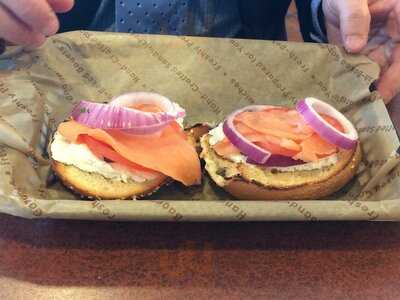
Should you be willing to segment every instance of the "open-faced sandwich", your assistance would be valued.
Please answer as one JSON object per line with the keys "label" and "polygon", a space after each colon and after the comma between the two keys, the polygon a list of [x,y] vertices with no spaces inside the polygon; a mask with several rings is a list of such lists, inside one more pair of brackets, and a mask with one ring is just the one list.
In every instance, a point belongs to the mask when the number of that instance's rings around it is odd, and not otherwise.
{"label": "open-faced sandwich", "polygon": [[139,198],[153,193],[163,185],[173,180],[180,182],[186,186],[200,184],[201,178],[201,166],[195,147],[193,139],[186,133],[181,125],[185,112],[179,105],[160,95],[153,93],[131,93],[117,97],[108,104],[81,101],[73,110],[69,120],[60,124],[49,146],[49,151],[53,169],[65,186],[86,197],[104,199],[118,199]]}
{"label": "open-faced sandwich", "polygon": [[307,98],[297,103],[296,109],[291,109],[284,107],[261,105],[249,106],[234,112],[222,123],[201,138],[202,151],[201,156],[205,161],[207,171],[214,182],[238,199],[265,200],[318,199],[329,195],[338,190],[351,180],[355,174],[361,159],[361,151],[357,133],[351,122],[341,113],[326,103],[314,98]]}

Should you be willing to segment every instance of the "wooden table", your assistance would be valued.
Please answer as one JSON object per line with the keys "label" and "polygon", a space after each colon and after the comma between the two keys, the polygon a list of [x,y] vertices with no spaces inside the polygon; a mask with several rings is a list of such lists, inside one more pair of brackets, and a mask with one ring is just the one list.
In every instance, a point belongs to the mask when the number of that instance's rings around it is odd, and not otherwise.
{"label": "wooden table", "polygon": [[0,219],[0,299],[213,299],[400,299],[400,223],[355,223],[349,222],[311,223],[117,223],[52,220],[25,220],[14,217],[2,215]]}

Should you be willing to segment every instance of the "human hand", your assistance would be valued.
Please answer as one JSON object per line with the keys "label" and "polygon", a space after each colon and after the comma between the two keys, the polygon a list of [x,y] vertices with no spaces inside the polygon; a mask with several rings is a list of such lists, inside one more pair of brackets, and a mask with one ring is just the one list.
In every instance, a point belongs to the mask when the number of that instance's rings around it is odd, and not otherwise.
{"label": "human hand", "polygon": [[13,44],[20,45],[37,47],[44,43],[46,37],[55,34],[59,28],[59,23],[56,14],[69,11],[74,6],[74,0],[0,0],[0,37]]}
{"label": "human hand", "polygon": [[379,64],[381,68],[381,72],[380,77],[377,83],[377,88],[386,103],[390,102],[393,99],[400,93],[400,1],[395,0],[323,0],[323,6],[329,43],[344,45],[349,53],[361,53],[366,55]]}

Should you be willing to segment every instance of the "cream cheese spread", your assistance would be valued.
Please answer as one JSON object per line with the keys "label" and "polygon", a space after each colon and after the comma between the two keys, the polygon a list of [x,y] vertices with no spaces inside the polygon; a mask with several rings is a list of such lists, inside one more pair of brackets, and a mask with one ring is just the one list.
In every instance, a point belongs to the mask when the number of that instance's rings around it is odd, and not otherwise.
{"label": "cream cheese spread", "polygon": [[108,179],[118,180],[123,182],[127,182],[130,180],[141,183],[147,180],[144,177],[127,170],[114,169],[111,164],[95,156],[85,144],[79,144],[71,143],[60,134],[55,132],[53,143],[51,145],[51,151],[52,159],[61,163],[74,166],[85,172],[97,173]]}

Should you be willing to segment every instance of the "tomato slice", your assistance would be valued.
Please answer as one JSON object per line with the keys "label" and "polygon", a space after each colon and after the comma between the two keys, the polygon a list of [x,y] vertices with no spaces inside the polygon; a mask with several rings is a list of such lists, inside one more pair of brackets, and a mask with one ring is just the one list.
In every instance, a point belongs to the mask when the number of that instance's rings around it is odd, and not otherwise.
{"label": "tomato slice", "polygon": [[132,170],[133,172],[137,171],[141,171],[146,172],[153,174],[160,174],[159,172],[149,169],[130,161],[122,156],[113,149],[108,145],[97,140],[93,138],[88,135],[82,135],[78,137],[81,142],[85,143],[94,155],[102,159],[105,158],[113,162],[115,162],[125,166]]}

